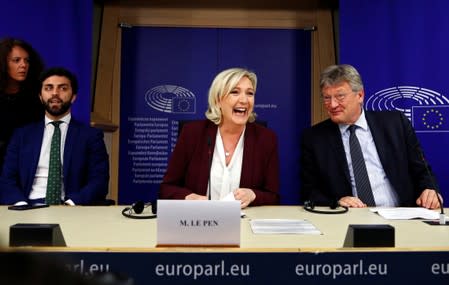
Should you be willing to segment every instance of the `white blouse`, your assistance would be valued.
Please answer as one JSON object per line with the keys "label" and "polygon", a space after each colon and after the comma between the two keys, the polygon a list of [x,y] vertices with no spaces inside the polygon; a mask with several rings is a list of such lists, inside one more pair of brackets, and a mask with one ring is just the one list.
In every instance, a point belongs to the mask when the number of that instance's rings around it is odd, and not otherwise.
{"label": "white blouse", "polygon": [[244,142],[244,130],[241,135],[230,161],[228,165],[226,165],[226,160],[224,147],[222,138],[218,129],[217,131],[216,141],[212,159],[210,183],[211,195],[211,200],[220,200],[227,196],[230,193],[239,188],[241,173],[243,156]]}

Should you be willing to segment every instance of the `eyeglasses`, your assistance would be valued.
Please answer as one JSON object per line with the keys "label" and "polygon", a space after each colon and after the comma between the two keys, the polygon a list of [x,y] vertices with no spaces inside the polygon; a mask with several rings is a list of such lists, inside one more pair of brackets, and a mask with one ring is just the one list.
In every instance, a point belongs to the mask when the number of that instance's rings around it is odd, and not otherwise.
{"label": "eyeglasses", "polygon": [[327,96],[329,95],[322,96],[322,99],[325,104],[330,104],[334,98],[338,103],[342,103],[345,99],[347,97],[348,93],[343,93],[345,94],[338,94],[334,96]]}

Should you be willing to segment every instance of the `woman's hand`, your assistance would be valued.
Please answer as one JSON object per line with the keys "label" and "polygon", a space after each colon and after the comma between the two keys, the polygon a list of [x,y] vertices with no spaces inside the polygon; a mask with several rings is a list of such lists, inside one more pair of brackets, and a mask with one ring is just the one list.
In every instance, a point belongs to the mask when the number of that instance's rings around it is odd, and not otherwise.
{"label": "woman's hand", "polygon": [[248,188],[239,188],[234,191],[234,196],[236,200],[240,200],[241,202],[241,207],[242,209],[247,207],[250,203],[254,201],[256,197],[255,193],[250,189]]}
{"label": "woman's hand", "polygon": [[185,198],[185,200],[208,200],[208,198],[209,197],[200,195],[193,193],[188,195]]}

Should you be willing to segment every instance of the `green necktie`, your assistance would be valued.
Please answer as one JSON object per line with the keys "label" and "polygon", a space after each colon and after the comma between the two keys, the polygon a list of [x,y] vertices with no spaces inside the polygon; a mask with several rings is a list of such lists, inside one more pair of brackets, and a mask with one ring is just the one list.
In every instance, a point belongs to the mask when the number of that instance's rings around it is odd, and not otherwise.
{"label": "green necktie", "polygon": [[53,205],[57,205],[61,204],[61,184],[62,186],[61,177],[61,161],[60,150],[61,132],[59,126],[63,121],[54,121],[50,123],[54,125],[54,132],[51,143],[50,154],[49,166],[47,186],[46,195],[46,204]]}

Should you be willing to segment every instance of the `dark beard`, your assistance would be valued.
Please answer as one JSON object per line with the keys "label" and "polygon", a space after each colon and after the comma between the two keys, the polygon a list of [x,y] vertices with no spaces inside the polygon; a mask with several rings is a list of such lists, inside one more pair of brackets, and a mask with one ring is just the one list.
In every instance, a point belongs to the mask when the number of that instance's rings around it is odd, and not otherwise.
{"label": "dark beard", "polygon": [[46,111],[53,116],[59,116],[65,114],[70,108],[72,104],[71,101],[64,102],[62,103],[60,108],[52,108],[51,109],[50,104],[47,100],[47,102],[43,103]]}

